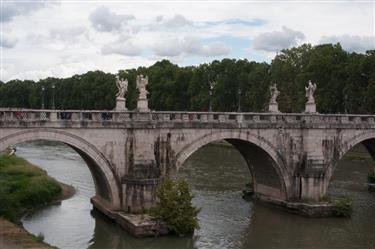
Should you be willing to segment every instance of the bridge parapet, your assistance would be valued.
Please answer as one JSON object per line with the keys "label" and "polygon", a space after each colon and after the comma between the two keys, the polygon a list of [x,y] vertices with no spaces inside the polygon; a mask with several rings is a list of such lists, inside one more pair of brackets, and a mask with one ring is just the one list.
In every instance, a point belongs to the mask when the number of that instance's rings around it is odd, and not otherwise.
{"label": "bridge parapet", "polygon": [[105,126],[134,127],[132,128],[140,127],[144,128],[151,127],[155,127],[162,128],[164,124],[168,128],[175,126],[176,123],[183,123],[183,127],[198,128],[212,127],[219,128],[223,125],[227,125],[234,128],[249,128],[253,127],[260,128],[265,127],[272,128],[318,128],[322,126],[326,127],[328,126],[345,128],[362,127],[366,128],[375,127],[375,115],[332,114],[314,114],[292,113],[245,113],[223,112],[167,112],[163,111],[143,112],[128,111],[122,112],[101,110],[103,111],[61,110],[45,110],[23,109],[10,109],[0,108],[0,126],[6,127],[8,122],[13,126],[18,123],[22,126],[51,126],[56,127],[68,124],[75,126],[89,126],[98,127]]}

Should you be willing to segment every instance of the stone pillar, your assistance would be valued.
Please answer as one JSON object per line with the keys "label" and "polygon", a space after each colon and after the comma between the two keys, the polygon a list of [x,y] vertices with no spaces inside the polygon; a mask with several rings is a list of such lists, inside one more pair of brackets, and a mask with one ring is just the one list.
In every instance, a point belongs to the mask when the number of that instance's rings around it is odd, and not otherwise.
{"label": "stone pillar", "polygon": [[131,154],[135,152],[131,152],[130,152],[128,160],[128,171],[126,175],[122,178],[122,194],[123,196],[122,201],[122,205],[125,212],[132,213],[142,213],[146,209],[148,209],[155,205],[156,201],[156,190],[160,180],[161,173],[154,160],[134,160],[130,158],[139,157],[142,155]]}
{"label": "stone pillar", "polygon": [[269,106],[269,112],[273,112],[278,113],[279,111],[278,107],[278,103],[270,103]]}
{"label": "stone pillar", "polygon": [[305,112],[308,113],[316,113],[316,106],[315,102],[313,103],[311,103],[307,102],[305,108]]}
{"label": "stone pillar", "polygon": [[144,179],[128,178],[124,178],[122,182],[123,204],[123,208],[125,212],[130,213],[141,213],[145,210],[150,208],[154,206],[156,202],[156,193],[157,187],[160,181],[160,178]]}
{"label": "stone pillar", "polygon": [[149,112],[150,110],[148,107],[148,101],[147,96],[148,92],[146,89],[146,87],[148,83],[148,77],[143,77],[143,75],[139,75],[138,77],[137,75],[137,88],[139,92],[139,95],[137,103],[137,111],[142,112]]}
{"label": "stone pillar", "polygon": [[50,121],[57,121],[57,113],[58,112],[54,111],[50,113]]}
{"label": "stone pillar", "polygon": [[116,99],[116,106],[114,110],[117,111],[127,111],[125,99],[126,98],[118,97]]}
{"label": "stone pillar", "polygon": [[325,179],[326,178],[322,175],[305,175],[300,177],[300,188],[301,186],[300,192],[301,190],[300,197],[301,201],[320,201],[325,197],[328,184]]}
{"label": "stone pillar", "polygon": [[138,99],[137,106],[137,110],[140,112],[148,112],[151,110],[148,107],[148,102],[147,98],[145,99]]}

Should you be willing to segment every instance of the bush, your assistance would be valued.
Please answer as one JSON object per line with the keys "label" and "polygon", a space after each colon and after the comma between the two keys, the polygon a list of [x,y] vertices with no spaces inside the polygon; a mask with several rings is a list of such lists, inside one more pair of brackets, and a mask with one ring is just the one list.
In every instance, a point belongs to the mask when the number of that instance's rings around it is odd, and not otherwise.
{"label": "bush", "polygon": [[353,202],[351,197],[345,196],[346,197],[342,197],[334,201],[336,214],[337,216],[346,217],[350,217],[352,214],[353,210],[352,205],[353,207]]}
{"label": "bush", "polygon": [[368,182],[371,183],[375,183],[375,172],[370,172],[368,175]]}
{"label": "bush", "polygon": [[158,201],[155,208],[150,209],[150,215],[157,219],[165,221],[169,230],[180,236],[191,234],[195,231],[193,230],[199,228],[197,216],[200,210],[192,205],[192,200],[193,196],[191,192],[190,188],[187,182],[183,180],[180,180],[176,182],[168,178],[164,178],[160,184],[157,190],[157,195]]}

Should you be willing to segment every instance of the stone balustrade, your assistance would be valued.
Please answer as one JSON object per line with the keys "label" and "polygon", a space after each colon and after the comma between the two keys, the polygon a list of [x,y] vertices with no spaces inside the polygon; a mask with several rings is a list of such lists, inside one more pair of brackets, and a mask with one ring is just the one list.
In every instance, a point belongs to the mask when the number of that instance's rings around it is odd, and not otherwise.
{"label": "stone balustrade", "polygon": [[343,126],[348,125],[352,127],[354,125],[375,127],[375,115],[332,114],[315,114],[293,113],[252,113],[218,112],[189,112],[167,111],[135,112],[137,111],[121,111],[75,110],[47,110],[25,109],[16,109],[0,108],[0,126],[3,126],[10,122],[22,122],[23,124],[39,122],[46,123],[52,122],[55,124],[73,122],[102,124],[106,126],[113,124],[119,125],[124,124],[128,125],[145,123],[152,124],[170,124],[179,123],[199,125],[200,124],[225,124],[246,127],[253,125],[288,125],[301,127],[302,126],[320,125]]}

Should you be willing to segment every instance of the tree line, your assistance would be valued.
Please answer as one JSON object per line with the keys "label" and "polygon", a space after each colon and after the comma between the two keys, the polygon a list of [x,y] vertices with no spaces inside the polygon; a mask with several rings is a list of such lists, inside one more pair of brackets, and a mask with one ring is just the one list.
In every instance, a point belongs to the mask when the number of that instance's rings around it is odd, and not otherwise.
{"label": "tree line", "polygon": [[[307,44],[303,45],[280,51],[270,63],[260,63],[243,59],[231,59],[215,60],[210,63],[193,66],[181,67],[166,60],[160,61],[149,67],[140,67],[136,69],[125,69],[118,72],[120,78],[128,79],[129,83],[126,99],[128,109],[135,109],[138,95],[136,87],[136,76],[140,74],[149,76],[149,83],[147,87],[149,94],[149,107],[153,110],[186,111],[207,111],[211,102],[213,111],[237,111],[240,103],[241,111],[261,112],[267,110],[270,96],[269,89],[272,82],[276,82],[280,93],[278,98],[279,108],[282,112],[302,112],[306,101],[305,88],[309,79],[318,85],[315,94],[318,113],[375,113],[375,50],[370,50],[363,54],[345,51],[340,44],[326,44],[314,46]],[[27,80],[12,80],[5,83],[0,81],[0,107],[41,108],[42,102],[47,109],[52,108],[54,100],[56,109],[112,110],[115,106],[115,95],[117,90],[115,82],[115,74],[107,73],[100,71],[91,71],[86,73],[62,79],[58,78],[48,78],[37,81]]]}

